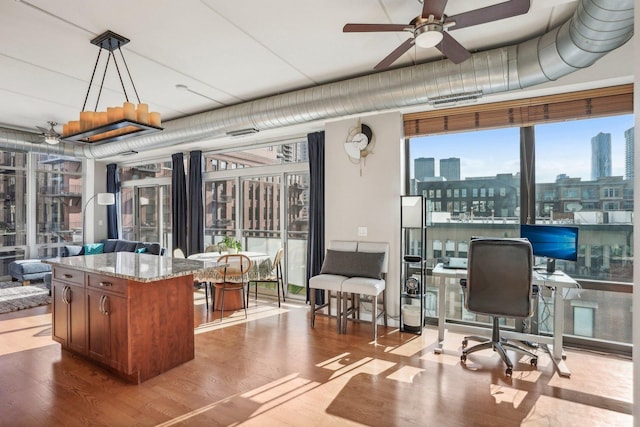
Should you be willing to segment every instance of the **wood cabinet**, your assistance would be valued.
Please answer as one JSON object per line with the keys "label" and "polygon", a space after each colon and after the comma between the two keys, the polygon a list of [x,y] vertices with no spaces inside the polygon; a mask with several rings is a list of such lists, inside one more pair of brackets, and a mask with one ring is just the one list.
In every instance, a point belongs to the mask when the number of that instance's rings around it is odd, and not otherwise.
{"label": "wood cabinet", "polygon": [[86,308],[85,291],[83,283],[73,279],[83,275],[76,274],[72,274],[64,268],[54,269],[54,277],[58,277],[52,281],[53,323],[52,333],[53,339],[62,344],[62,346],[83,353],[86,349]]}
{"label": "wood cabinet", "polygon": [[80,270],[72,267],[60,267],[54,263],[52,284],[53,300],[53,339],[61,343],[64,349],[86,357],[131,382],[139,383],[194,358],[193,275],[188,275],[149,281],[140,281]]}

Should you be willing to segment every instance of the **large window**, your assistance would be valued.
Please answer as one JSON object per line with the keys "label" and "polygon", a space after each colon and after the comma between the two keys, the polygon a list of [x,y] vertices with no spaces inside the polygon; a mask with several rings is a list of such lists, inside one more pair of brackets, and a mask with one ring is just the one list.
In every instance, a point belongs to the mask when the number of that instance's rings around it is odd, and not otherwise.
{"label": "large window", "polygon": [[80,159],[55,155],[35,154],[36,180],[36,240],[39,257],[57,256],[62,245],[82,242],[82,163]]}
{"label": "large window", "polygon": [[[280,246],[285,248],[285,276],[287,295],[296,298],[305,299],[306,253],[308,222],[308,174],[306,142],[296,142],[231,152],[205,154],[207,169],[204,179],[205,206],[204,210],[205,224],[205,244],[216,243],[228,234],[241,238],[243,250],[267,253],[273,257]],[[265,284],[259,284],[260,292],[275,294],[275,289]]]}
{"label": "large window", "polygon": [[[631,287],[633,264],[633,115],[627,114],[606,117],[537,124],[523,129],[516,127],[414,137],[409,140],[409,193],[425,195],[428,199],[428,260],[433,266],[445,256],[465,257],[465,246],[471,236],[518,237],[520,222],[575,226],[580,229],[578,262],[558,261],[557,266],[580,282],[583,287],[580,299],[565,299],[565,333],[574,336],[576,340],[594,338],[593,346],[612,346],[631,343]],[[538,322],[543,333],[551,330],[553,323],[553,299],[541,295],[538,308]],[[462,294],[457,283],[451,283],[446,292],[460,294],[457,304],[446,307],[448,318],[461,320],[484,321],[464,314]],[[419,163],[434,163],[433,172],[422,176],[414,172],[428,170]],[[452,175],[448,168],[453,162],[459,166],[459,175]],[[520,208],[529,193],[531,200],[529,209]]]}
{"label": "large window", "polygon": [[27,153],[0,151],[0,165],[2,172],[0,179],[0,194],[2,198],[2,208],[0,212],[0,275],[7,276],[9,263],[17,259],[24,259],[26,250],[26,230],[27,226],[26,203],[26,165]]}

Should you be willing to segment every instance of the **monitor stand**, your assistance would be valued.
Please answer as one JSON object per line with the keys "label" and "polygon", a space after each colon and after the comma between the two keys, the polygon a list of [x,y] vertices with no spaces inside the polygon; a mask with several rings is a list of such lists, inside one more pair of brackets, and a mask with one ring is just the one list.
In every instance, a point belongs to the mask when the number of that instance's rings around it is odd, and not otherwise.
{"label": "monitor stand", "polygon": [[549,258],[548,257],[547,262],[546,271],[549,273],[553,273],[555,270],[555,259]]}

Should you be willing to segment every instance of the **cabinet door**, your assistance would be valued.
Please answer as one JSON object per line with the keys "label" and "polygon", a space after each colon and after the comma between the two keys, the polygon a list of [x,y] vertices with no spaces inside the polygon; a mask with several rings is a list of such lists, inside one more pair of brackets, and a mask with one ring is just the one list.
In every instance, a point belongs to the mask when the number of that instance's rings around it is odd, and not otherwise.
{"label": "cabinet door", "polygon": [[88,353],[90,357],[106,364],[109,356],[109,332],[108,315],[104,311],[103,306],[105,293],[89,290],[87,291],[88,339]]}
{"label": "cabinet door", "polygon": [[68,330],[69,326],[68,321],[68,304],[65,299],[68,292],[66,283],[54,281],[52,283],[52,315],[53,319],[52,326],[52,336],[53,340],[61,343],[63,347],[67,347],[68,335]]}
{"label": "cabinet door", "polygon": [[64,348],[68,348],[84,354],[86,347],[86,334],[84,288],[59,281],[53,281],[52,286],[53,317],[52,338],[56,341],[61,343]]}
{"label": "cabinet door", "polygon": [[69,290],[66,297],[69,303],[68,322],[69,326],[68,331],[68,347],[80,353],[85,353],[86,349],[86,341],[87,337],[86,330],[85,292],[84,287],[68,284],[68,288]]}
{"label": "cabinet door", "polygon": [[122,297],[90,289],[87,293],[88,315],[88,354],[95,360],[121,370],[126,367],[128,346],[127,345],[127,299]]}

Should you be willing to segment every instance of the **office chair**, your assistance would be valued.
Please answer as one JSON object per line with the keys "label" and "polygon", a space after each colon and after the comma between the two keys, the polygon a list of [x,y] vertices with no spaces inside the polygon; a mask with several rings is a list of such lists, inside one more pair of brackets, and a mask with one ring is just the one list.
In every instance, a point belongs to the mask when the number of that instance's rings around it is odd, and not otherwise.
{"label": "office chair", "polygon": [[[462,344],[461,360],[464,364],[469,353],[491,348],[498,353],[507,366],[506,375],[512,376],[513,364],[505,351],[512,350],[530,356],[532,366],[537,367],[537,355],[500,337],[499,321],[500,317],[519,318],[530,317],[533,313],[532,293],[533,289],[533,257],[530,243],[522,239],[478,238],[471,240],[469,244],[467,278],[460,281],[465,293],[465,308],[473,313],[490,316],[492,320],[492,339],[474,336],[465,337]],[[467,348],[468,340],[480,341],[480,344]]]}

